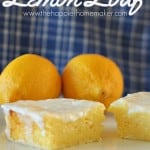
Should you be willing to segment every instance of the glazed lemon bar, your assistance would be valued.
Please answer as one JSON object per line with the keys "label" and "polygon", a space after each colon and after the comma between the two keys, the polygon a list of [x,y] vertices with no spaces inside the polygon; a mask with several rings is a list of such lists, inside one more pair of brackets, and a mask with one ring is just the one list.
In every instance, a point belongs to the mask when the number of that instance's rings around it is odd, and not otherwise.
{"label": "glazed lemon bar", "polygon": [[113,113],[117,121],[118,126],[118,130],[119,134],[122,138],[133,139],[142,140],[146,140],[150,141],[150,92],[137,92],[139,93],[130,94],[125,97],[120,99],[117,101],[112,103],[109,108],[108,110]]}
{"label": "glazed lemon bar", "polygon": [[105,109],[104,105],[98,102],[95,102],[83,100],[79,100],[67,99],[60,98],[58,99],[52,99],[37,101],[20,101],[13,103],[2,105],[3,110],[5,115],[6,123],[6,134],[8,138],[13,141],[19,142],[44,149],[59,149],[78,144],[91,142],[95,141],[99,141],[101,136],[102,127],[101,123],[103,122],[104,118],[104,109]]}

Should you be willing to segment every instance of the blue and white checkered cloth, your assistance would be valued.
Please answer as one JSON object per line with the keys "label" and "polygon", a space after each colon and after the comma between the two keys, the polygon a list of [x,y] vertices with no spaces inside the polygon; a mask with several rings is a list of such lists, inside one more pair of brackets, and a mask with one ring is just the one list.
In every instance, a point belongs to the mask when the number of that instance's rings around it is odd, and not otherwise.
{"label": "blue and white checkered cloth", "polygon": [[[65,7],[57,8],[23,8],[15,7],[5,8],[0,5],[0,72],[8,62],[19,55],[26,53],[35,53],[44,56],[53,61],[58,67],[61,73],[68,60],[77,55],[83,53],[98,53],[106,56],[112,59],[120,66],[125,78],[125,93],[129,93],[139,91],[150,91],[150,0],[143,0],[144,3],[141,9],[133,16],[124,15],[120,16],[95,16],[75,15],[77,16],[69,15],[68,16],[62,15],[33,15],[25,14],[29,12],[38,12],[42,11],[49,12],[58,12],[73,11],[71,7],[67,9]],[[83,8],[77,9],[78,12],[95,11],[101,12],[105,11],[108,12],[127,11],[129,8],[122,8],[118,6],[113,8],[100,8],[102,7]]]}

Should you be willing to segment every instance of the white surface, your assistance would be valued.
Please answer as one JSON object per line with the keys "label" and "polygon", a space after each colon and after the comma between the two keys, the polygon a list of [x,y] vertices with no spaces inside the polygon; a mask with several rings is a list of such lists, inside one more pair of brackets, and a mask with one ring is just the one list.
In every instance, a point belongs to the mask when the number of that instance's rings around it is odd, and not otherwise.
{"label": "white surface", "polygon": [[[108,116],[105,122],[104,123],[105,128],[103,134],[103,140],[100,142],[96,143],[86,144],[69,148],[63,150],[149,150],[150,148],[150,142],[139,141],[120,139],[117,135],[116,129],[116,125],[112,117]],[[0,109],[0,150],[39,150],[36,148],[32,148],[34,147],[27,146],[20,144],[11,142],[6,139],[4,132],[5,125],[2,113]]]}

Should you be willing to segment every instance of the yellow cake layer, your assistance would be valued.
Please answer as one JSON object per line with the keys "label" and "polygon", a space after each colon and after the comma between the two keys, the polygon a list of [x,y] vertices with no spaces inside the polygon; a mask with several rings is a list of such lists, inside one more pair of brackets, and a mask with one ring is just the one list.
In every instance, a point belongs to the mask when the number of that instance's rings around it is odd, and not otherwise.
{"label": "yellow cake layer", "polygon": [[[39,105],[34,105],[34,103],[40,103],[38,102],[32,102],[30,105],[28,101],[7,104],[2,106],[4,110],[7,125],[6,132],[8,138],[13,141],[19,142],[30,145],[39,147],[45,149],[59,149],[78,144],[91,142],[94,141],[99,141],[101,136],[102,127],[101,123],[104,119],[104,105],[97,102],[71,100],[65,99],[59,99],[57,100],[48,100],[47,103],[45,101],[46,108]],[[51,106],[52,102],[57,103]],[[57,109],[53,109],[55,105]],[[67,104],[63,103],[67,101]],[[25,108],[28,106],[30,108]],[[25,104],[28,103],[28,105]]]}
{"label": "yellow cake layer", "polygon": [[148,92],[140,92],[138,93],[130,94],[127,96],[123,98],[122,98],[115,102],[111,104],[108,110],[113,113],[116,119],[118,127],[118,132],[120,136],[120,137],[129,139],[146,140],[150,141],[150,93]]}

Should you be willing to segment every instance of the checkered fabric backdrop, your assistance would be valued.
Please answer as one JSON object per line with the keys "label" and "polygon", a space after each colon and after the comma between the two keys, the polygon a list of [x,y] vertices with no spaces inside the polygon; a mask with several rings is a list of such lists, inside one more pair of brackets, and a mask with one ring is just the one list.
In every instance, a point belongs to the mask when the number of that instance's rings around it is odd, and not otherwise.
{"label": "checkered fabric backdrop", "polygon": [[[26,12],[38,12],[43,11],[62,12],[73,8],[71,7],[66,9],[65,7],[57,8],[37,8],[33,9],[29,8],[21,8],[17,7],[5,8],[0,5],[0,72],[8,62],[19,55],[26,53],[35,53],[46,57],[52,60],[54,64],[56,64],[61,73],[68,60],[74,56],[83,53],[98,53],[106,56],[112,59],[120,66],[125,78],[125,93],[129,93],[142,90],[149,91],[150,89],[150,0],[143,0],[144,3],[140,11],[133,16],[78,16],[64,16],[60,15],[44,16],[35,16],[37,15],[29,16],[23,14]],[[93,7],[89,9],[81,7],[77,11],[97,11],[101,12],[105,10],[106,12],[111,11],[113,12],[118,11],[128,11],[128,8],[122,8],[118,6],[112,8],[107,8]]]}

